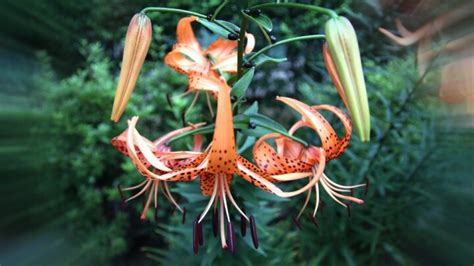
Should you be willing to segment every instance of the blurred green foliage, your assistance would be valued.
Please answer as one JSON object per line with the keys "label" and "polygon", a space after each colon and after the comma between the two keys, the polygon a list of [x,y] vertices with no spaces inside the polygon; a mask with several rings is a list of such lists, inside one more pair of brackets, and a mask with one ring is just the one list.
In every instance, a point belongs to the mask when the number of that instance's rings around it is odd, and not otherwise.
{"label": "blurred green foliage", "polygon": [[[323,193],[325,208],[319,216],[320,228],[314,227],[309,220],[303,219],[303,231],[297,230],[290,220],[303,204],[304,196],[288,200],[282,200],[259,190],[239,178],[234,178],[232,186],[236,198],[257,220],[260,245],[258,250],[253,249],[250,237],[238,237],[236,257],[223,250],[212,236],[209,219],[204,223],[205,244],[197,256],[192,255],[191,222],[205,205],[207,199],[201,196],[197,182],[186,184],[172,184],[172,190],[189,211],[187,224],[181,225],[180,216],[172,213],[165,199],[160,199],[159,225],[140,221],[141,201],[136,199],[123,209],[116,187],[137,184],[142,178],[131,163],[110,145],[110,139],[126,128],[126,119],[134,115],[140,116],[138,129],[145,136],[152,139],[183,125],[182,116],[193,96],[182,96],[186,89],[187,79],[162,64],[162,58],[174,42],[177,17],[172,15],[153,16],[154,32],[151,50],[124,117],[120,123],[114,125],[109,119],[118,74],[124,33],[132,14],[154,1],[111,1],[96,0],[87,3],[54,1],[50,10],[53,17],[63,18],[54,8],[63,9],[73,14],[86,12],[90,15],[84,24],[72,23],[73,27],[86,33],[80,38],[63,38],[64,50],[47,49],[47,53],[38,53],[39,69],[32,79],[35,117],[27,115],[32,121],[33,135],[41,144],[33,149],[41,152],[34,169],[24,174],[33,177],[35,172],[42,172],[35,197],[49,199],[47,195],[54,195],[55,210],[36,218],[43,221],[56,216],[55,224],[60,227],[61,243],[52,246],[55,251],[61,245],[67,260],[59,260],[58,264],[116,264],[212,265],[216,264],[245,265],[375,265],[466,262],[472,245],[447,234],[425,225],[434,219],[441,228],[447,220],[435,216],[432,205],[441,201],[435,197],[445,191],[438,187],[446,170],[445,148],[455,149],[444,142],[446,134],[452,134],[449,127],[440,132],[438,118],[444,113],[436,99],[425,94],[432,87],[436,72],[424,83],[419,82],[413,56],[388,44],[374,29],[385,21],[390,20],[393,14],[383,13],[375,1],[308,1],[316,4],[321,3],[347,15],[358,30],[362,50],[373,123],[372,142],[363,145],[354,135],[349,149],[343,156],[329,163],[325,174],[342,184],[361,183],[366,176],[370,181],[369,193],[364,198],[363,191],[355,192],[367,202],[364,206],[353,206],[352,218],[348,218],[345,209],[335,204]],[[311,104],[329,103],[342,107],[340,99],[328,78],[322,62],[320,40],[276,48],[270,55],[277,57],[288,57],[289,61],[257,69],[255,80],[246,96],[248,104],[259,100],[259,111],[288,126],[299,117],[274,100],[275,94],[294,97]],[[320,32],[324,18],[298,11],[268,13],[275,27],[273,34],[279,39],[304,34]],[[459,248],[464,256],[431,255],[431,249],[424,249],[413,236],[427,242],[432,238]],[[210,13],[221,1],[168,1],[165,6],[187,8],[204,13]],[[211,122],[202,96],[199,103],[186,119],[193,122]],[[196,27],[203,43],[210,43],[215,37],[201,27]],[[177,149],[189,149],[189,138],[172,145]],[[236,12],[236,7],[223,11],[222,17],[231,20]],[[259,42],[258,47],[264,46],[264,41],[257,28],[251,27]],[[302,131],[300,136],[317,143],[310,131]],[[20,133],[11,129],[0,131],[6,136]],[[339,131],[342,127],[334,117],[328,116]],[[70,52],[75,60],[67,60],[63,55]],[[40,212],[29,211],[15,219]],[[457,194],[457,189],[451,188],[447,195]],[[22,115],[4,115],[12,120]],[[432,244],[435,250],[442,250],[443,246]],[[15,223],[14,217],[2,224]],[[471,139],[467,136],[463,141],[468,145]],[[17,188],[2,187],[7,191]],[[240,220],[234,212],[234,221]],[[464,207],[467,213],[473,208]]]}

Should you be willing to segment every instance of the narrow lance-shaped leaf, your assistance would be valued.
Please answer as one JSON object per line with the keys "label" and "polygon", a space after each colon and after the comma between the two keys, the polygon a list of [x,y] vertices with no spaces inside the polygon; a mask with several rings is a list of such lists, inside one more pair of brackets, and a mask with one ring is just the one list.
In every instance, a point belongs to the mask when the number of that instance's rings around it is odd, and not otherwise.
{"label": "narrow lance-shaped leaf", "polygon": [[198,18],[195,20],[212,32],[226,39],[230,38],[229,37],[230,32],[226,29],[215,23],[203,18]]}
{"label": "narrow lance-shaped leaf", "polygon": [[233,85],[231,94],[234,95],[239,98],[244,96],[247,90],[250,85],[253,78],[255,72],[255,68],[253,67],[252,67]]}

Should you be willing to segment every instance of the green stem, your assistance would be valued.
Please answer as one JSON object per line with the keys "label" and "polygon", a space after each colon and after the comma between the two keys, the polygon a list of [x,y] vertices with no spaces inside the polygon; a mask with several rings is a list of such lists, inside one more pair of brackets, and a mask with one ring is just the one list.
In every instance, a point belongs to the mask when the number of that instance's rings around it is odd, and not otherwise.
{"label": "green stem", "polygon": [[241,15],[242,20],[241,23],[239,36],[238,45],[238,67],[237,80],[238,78],[239,80],[242,75],[243,71],[242,67],[243,61],[243,57],[245,42],[245,36],[246,30],[248,23],[248,19],[243,15]]}
{"label": "green stem", "polygon": [[250,9],[258,9],[273,8],[282,7],[291,8],[304,9],[312,12],[321,13],[329,16],[332,18],[334,18],[338,16],[336,12],[330,9],[325,8],[317,6],[305,4],[295,3],[264,3],[266,4],[261,4],[250,7]]}
{"label": "green stem", "polygon": [[218,6],[218,7],[213,14],[210,20],[210,21],[214,22],[214,21],[217,17],[218,15],[224,7],[228,4],[229,0],[225,0],[222,4]]}
{"label": "green stem", "polygon": [[[200,18],[207,19],[207,16],[203,14],[191,11],[180,9],[173,8],[157,7],[147,7],[142,10],[141,13],[152,12],[164,12],[180,14],[195,16]],[[236,32],[217,20],[213,20],[212,22],[218,25],[226,30],[231,33],[236,33]]]}
{"label": "green stem", "polygon": [[273,44],[272,43],[271,39],[267,32],[261,25],[257,24],[259,28],[262,33],[262,34],[265,38],[268,44],[269,45]]}
{"label": "green stem", "polygon": [[203,18],[207,18],[207,16],[206,15],[191,11],[180,9],[173,8],[157,7],[147,7],[142,10],[141,13],[152,12],[164,12],[180,14],[189,15],[198,17]]}
{"label": "green stem", "polygon": [[249,61],[254,59],[260,55],[261,54],[277,46],[293,42],[305,40],[318,39],[324,39],[326,35],[321,34],[317,34],[315,35],[307,35],[290,38],[282,40],[270,45],[266,46],[250,56],[247,60]]}

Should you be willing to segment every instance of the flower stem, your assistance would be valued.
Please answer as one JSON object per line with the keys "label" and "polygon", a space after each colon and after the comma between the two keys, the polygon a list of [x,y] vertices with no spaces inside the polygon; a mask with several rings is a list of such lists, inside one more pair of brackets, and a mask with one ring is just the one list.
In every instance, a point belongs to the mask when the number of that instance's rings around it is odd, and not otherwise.
{"label": "flower stem", "polygon": [[214,22],[214,21],[217,17],[218,15],[224,7],[228,4],[229,0],[225,0],[224,2],[219,5],[213,14],[210,20],[210,21]]}
{"label": "flower stem", "polygon": [[273,8],[284,7],[289,8],[304,9],[312,12],[321,13],[329,16],[332,18],[334,18],[338,16],[336,12],[330,9],[325,8],[317,6],[307,4],[293,3],[264,3],[266,4],[261,4],[250,7],[250,9],[256,9]]}
{"label": "flower stem", "polygon": [[207,18],[207,16],[203,14],[187,10],[179,9],[175,8],[157,7],[148,7],[141,10],[141,13],[152,12],[164,12],[180,14],[195,16],[201,18]]}
{"label": "flower stem", "polygon": [[247,60],[250,61],[254,59],[260,55],[261,54],[277,46],[293,42],[305,40],[318,39],[324,39],[326,35],[321,34],[317,34],[315,35],[307,35],[290,38],[282,40],[270,45],[266,46],[250,56]]}

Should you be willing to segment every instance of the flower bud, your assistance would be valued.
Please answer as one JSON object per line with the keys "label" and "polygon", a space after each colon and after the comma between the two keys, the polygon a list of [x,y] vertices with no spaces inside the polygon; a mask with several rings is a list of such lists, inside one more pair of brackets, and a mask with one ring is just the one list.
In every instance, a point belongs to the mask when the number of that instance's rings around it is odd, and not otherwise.
{"label": "flower bud", "polygon": [[325,56],[326,64],[329,71],[336,71],[331,73],[331,77],[338,87],[337,80],[342,88],[338,88],[339,93],[350,112],[356,130],[362,142],[370,140],[370,114],[367,95],[357,37],[351,24],[347,18],[339,16],[339,17],[329,19],[325,25],[326,39],[328,45],[329,51]]}
{"label": "flower bud", "polygon": [[151,40],[152,27],[150,19],[144,13],[137,13],[132,19],[129,25],[125,40],[125,44],[120,75],[118,85],[116,91],[111,118],[113,121],[117,122],[121,116],[124,110],[137,81],[139,73],[143,64],[149,48]]}

